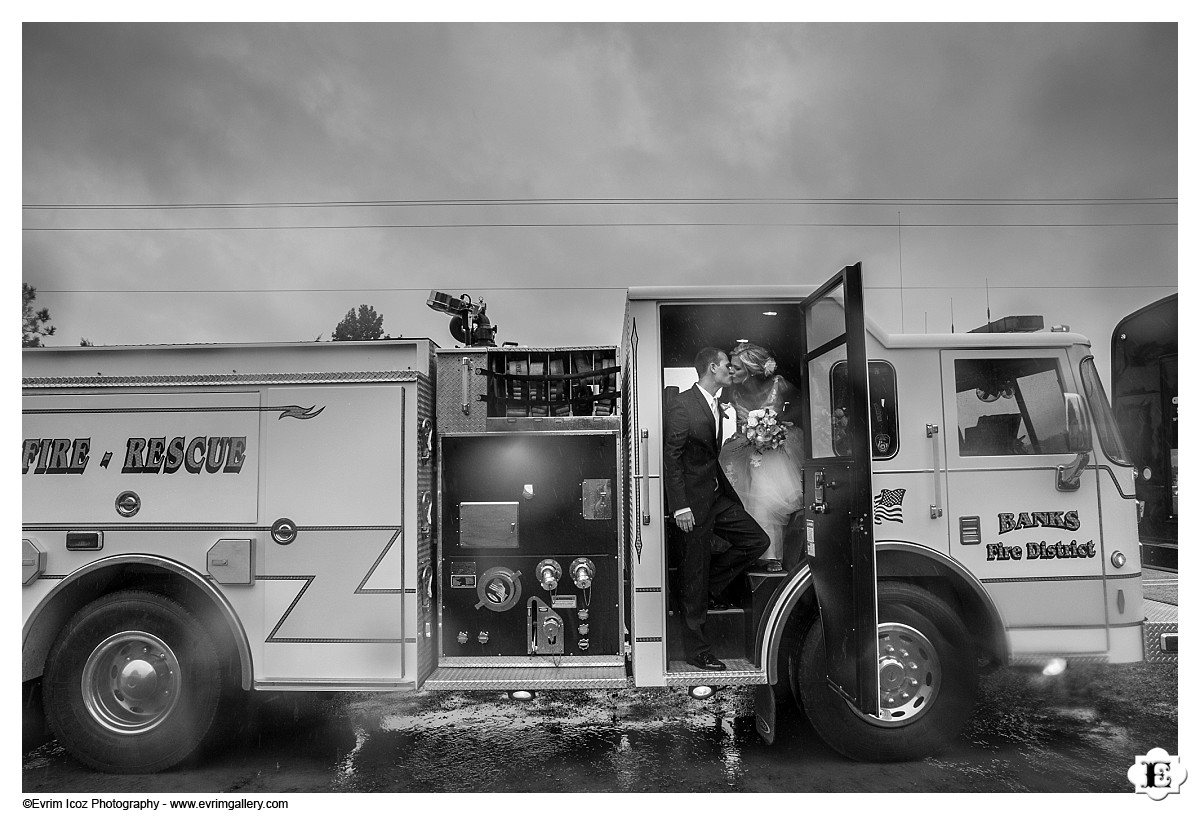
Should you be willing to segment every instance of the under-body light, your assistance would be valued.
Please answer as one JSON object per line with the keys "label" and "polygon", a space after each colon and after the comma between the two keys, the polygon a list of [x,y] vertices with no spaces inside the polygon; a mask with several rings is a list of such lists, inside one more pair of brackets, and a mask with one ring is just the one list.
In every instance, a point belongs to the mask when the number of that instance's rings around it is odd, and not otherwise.
{"label": "under-body light", "polygon": [[1057,676],[1064,672],[1067,666],[1066,660],[1062,658],[1054,658],[1047,663],[1043,669],[1042,674],[1048,676]]}

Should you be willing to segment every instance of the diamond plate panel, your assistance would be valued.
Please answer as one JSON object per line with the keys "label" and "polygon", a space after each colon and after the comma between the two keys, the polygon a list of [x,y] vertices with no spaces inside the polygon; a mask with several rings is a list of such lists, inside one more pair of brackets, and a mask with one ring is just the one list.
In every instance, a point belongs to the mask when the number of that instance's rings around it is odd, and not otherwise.
{"label": "diamond plate panel", "polygon": [[1055,659],[1064,659],[1069,663],[1089,663],[1104,664],[1109,662],[1108,656],[1099,654],[1085,655],[1027,654],[1012,657],[1009,664],[1016,667],[1042,667]]}
{"label": "diamond plate panel", "polygon": [[594,657],[578,656],[562,657],[537,656],[519,657],[512,656],[472,657],[444,657],[438,662],[441,669],[467,667],[496,669],[537,668],[581,668],[624,667],[624,658],[613,654]]}
{"label": "diamond plate panel", "polygon": [[479,668],[471,667],[438,669],[425,682],[424,688],[434,690],[509,690],[517,688],[548,689],[621,689],[632,685],[632,680],[626,676],[624,665],[599,668]]}
{"label": "diamond plate panel", "polygon": [[758,669],[746,659],[723,659],[727,666],[726,671],[712,672],[700,670],[685,661],[675,660],[669,663],[667,672],[664,676],[664,684],[671,686],[689,686],[695,684],[726,684],[730,685],[763,684],[768,682],[766,672]]}
{"label": "diamond plate panel", "polygon": [[1178,624],[1174,622],[1149,622],[1144,627],[1145,661],[1153,663],[1178,663],[1178,652],[1167,652],[1163,646],[1163,638],[1169,636],[1175,636],[1177,643]]}
{"label": "diamond plate panel", "polygon": [[1178,623],[1178,606],[1162,602],[1151,600],[1144,600],[1144,614],[1147,621],[1152,623],[1159,622]]}

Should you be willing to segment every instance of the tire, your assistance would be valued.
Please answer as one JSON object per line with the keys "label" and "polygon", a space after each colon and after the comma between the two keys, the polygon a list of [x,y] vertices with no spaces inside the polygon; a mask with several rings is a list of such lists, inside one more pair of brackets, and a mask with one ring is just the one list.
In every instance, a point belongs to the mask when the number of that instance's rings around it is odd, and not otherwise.
{"label": "tire", "polygon": [[129,590],[106,595],[83,608],[66,625],[51,648],[42,685],[48,725],[61,744],[82,763],[97,770],[116,773],[151,773],[173,766],[192,754],[208,734],[225,688],[215,644],[193,615],[180,604],[162,595],[139,590]]}
{"label": "tire", "polygon": [[[863,716],[827,685],[823,634],[819,619],[814,619],[801,640],[797,662],[793,667],[793,689],[800,697],[806,717],[822,739],[837,752],[859,761],[887,762],[922,759],[939,751],[958,736],[974,706],[978,672],[971,638],[961,619],[944,601],[921,588],[905,583],[885,582],[879,585],[881,707],[886,717]],[[906,675],[896,676],[903,668]]]}

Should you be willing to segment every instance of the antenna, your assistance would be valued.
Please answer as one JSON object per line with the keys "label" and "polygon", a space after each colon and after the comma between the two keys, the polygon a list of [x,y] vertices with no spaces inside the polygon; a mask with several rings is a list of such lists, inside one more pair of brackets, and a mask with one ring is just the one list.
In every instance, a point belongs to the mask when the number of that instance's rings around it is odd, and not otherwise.
{"label": "antenna", "polygon": [[991,323],[990,304],[990,293],[989,282],[987,278],[985,278],[985,293],[986,313],[986,317],[989,325]]}
{"label": "antenna", "polygon": [[951,332],[951,333],[955,333],[954,322],[954,302],[952,297],[950,300]]}

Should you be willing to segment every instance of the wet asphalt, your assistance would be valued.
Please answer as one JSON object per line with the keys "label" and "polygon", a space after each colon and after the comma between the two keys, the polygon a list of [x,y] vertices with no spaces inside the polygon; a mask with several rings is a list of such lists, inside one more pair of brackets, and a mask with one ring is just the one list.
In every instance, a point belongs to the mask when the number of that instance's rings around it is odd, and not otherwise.
{"label": "wet asphalt", "polygon": [[877,764],[850,762],[826,747],[795,709],[781,715],[778,741],[769,747],[754,732],[753,689],[724,689],[708,701],[694,701],[681,690],[563,691],[540,694],[532,702],[515,702],[503,694],[462,692],[255,696],[248,721],[218,746],[169,771],[151,775],[97,774],[78,765],[55,741],[26,730],[21,789],[27,795],[59,793],[549,793],[553,792],[656,793],[834,793],[859,792],[1130,793],[1126,772],[1136,757],[1155,747],[1178,753],[1178,681],[1176,664],[1074,667],[1058,677],[1027,669],[1006,669],[982,678],[978,705],[962,735],[939,755],[916,762]]}

